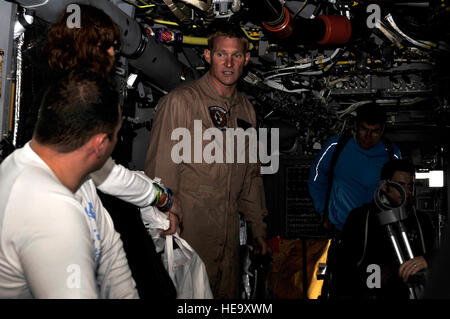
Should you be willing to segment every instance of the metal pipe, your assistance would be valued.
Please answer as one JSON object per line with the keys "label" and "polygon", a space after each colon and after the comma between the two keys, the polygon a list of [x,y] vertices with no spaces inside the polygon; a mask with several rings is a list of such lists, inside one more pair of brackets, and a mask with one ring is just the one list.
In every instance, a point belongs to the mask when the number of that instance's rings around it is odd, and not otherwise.
{"label": "metal pipe", "polygon": [[17,58],[16,67],[16,85],[15,98],[14,117],[13,138],[12,143],[16,148],[17,144],[17,140],[20,120],[21,116],[20,111],[21,113],[21,98],[22,68],[22,49],[24,42],[24,32],[17,38],[17,53],[16,60]]}
{"label": "metal pipe", "polygon": [[404,261],[405,261],[402,253],[400,250],[400,248],[399,243],[394,232],[392,228],[392,225],[389,224],[385,226],[387,231],[393,247],[397,257],[400,264],[400,265],[404,263]]}
{"label": "metal pipe", "polygon": [[[142,72],[151,80],[164,90],[169,91],[178,86],[183,82],[195,79],[200,76],[196,70],[192,69],[178,61],[174,54],[164,46],[149,35],[137,21],[129,16],[112,2],[104,0],[77,0],[77,4],[89,5],[98,8],[107,14],[119,27],[121,31],[121,53],[128,58],[129,64]],[[26,0],[14,0],[20,5],[33,11],[36,16],[50,23],[55,23],[69,4],[74,0],[44,0],[36,4],[36,1]]]}
{"label": "metal pipe", "polygon": [[251,9],[255,11],[260,18],[265,29],[269,31],[274,36],[282,40],[288,40],[292,44],[305,44],[316,43],[321,45],[328,44],[343,44],[349,41],[351,36],[352,30],[350,20],[344,16],[322,15],[312,19],[308,19],[298,16],[292,18],[288,10],[277,0],[249,0],[248,4]]}
{"label": "metal pipe", "polygon": [[412,249],[406,234],[406,229],[401,220],[397,223],[399,224],[399,229],[402,236],[403,242],[407,250],[408,255],[409,259],[413,259],[414,257],[414,253],[413,255]]}

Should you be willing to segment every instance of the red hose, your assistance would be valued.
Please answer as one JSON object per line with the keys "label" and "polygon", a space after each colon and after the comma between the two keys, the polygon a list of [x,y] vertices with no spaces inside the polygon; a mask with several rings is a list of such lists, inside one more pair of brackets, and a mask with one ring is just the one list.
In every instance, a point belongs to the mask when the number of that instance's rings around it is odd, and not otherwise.
{"label": "red hose", "polygon": [[316,17],[322,20],[325,24],[326,30],[325,34],[321,40],[316,43],[320,44],[342,44],[347,43],[350,39],[352,31],[351,23],[347,17],[343,16],[323,15]]}

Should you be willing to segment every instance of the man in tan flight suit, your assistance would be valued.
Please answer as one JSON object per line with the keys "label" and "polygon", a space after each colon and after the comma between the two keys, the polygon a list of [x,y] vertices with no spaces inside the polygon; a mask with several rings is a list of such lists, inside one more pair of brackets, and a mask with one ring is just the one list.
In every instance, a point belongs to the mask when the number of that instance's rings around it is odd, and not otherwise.
{"label": "man in tan flight suit", "polygon": [[[217,32],[209,38],[208,47],[204,52],[205,59],[211,67],[202,78],[185,84],[171,92],[159,101],[151,133],[150,142],[145,165],[145,171],[148,176],[160,177],[179,199],[183,211],[181,236],[194,248],[205,263],[214,298],[222,299],[239,298],[239,247],[240,243],[239,228],[239,211],[251,226],[251,231],[258,250],[264,255],[271,251],[265,240],[266,226],[263,220],[267,213],[260,167],[256,162],[249,163],[248,156],[244,163],[236,161],[238,148],[234,145],[232,161],[227,160],[226,137],[227,129],[256,127],[256,116],[253,107],[246,97],[237,92],[236,86],[245,66],[250,58],[247,39],[235,31],[227,30]],[[221,139],[225,142],[211,153],[223,155],[223,160],[212,162],[204,156],[211,144]],[[206,129],[212,129],[216,132],[210,140],[202,136]],[[189,146],[181,150],[176,146],[181,142],[188,142]],[[248,140],[244,149],[249,151]],[[176,156],[182,153],[182,160]]]}

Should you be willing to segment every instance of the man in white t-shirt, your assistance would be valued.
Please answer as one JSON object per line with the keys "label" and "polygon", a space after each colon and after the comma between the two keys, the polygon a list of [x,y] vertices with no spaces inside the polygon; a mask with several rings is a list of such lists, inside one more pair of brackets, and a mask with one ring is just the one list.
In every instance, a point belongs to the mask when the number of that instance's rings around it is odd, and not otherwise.
{"label": "man in white t-shirt", "polygon": [[93,73],[72,73],[49,88],[43,100],[32,140],[6,158],[0,166],[0,298],[139,298],[119,236],[114,229],[111,218],[102,205],[97,195],[95,186],[89,174],[103,166],[114,148],[121,123],[121,113],[116,92],[102,79]]}

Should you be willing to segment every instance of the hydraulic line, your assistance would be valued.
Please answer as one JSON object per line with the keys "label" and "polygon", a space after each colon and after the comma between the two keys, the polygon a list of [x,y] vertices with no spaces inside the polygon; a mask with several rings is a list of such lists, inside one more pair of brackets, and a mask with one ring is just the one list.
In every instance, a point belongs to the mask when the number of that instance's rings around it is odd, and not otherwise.
{"label": "hydraulic line", "polygon": [[181,8],[176,4],[174,4],[172,0],[163,0],[164,2],[167,6],[172,12],[181,22],[186,22],[184,23],[190,22],[190,18],[188,17],[183,13]]}
{"label": "hydraulic line", "polygon": [[432,42],[428,42],[417,40],[415,40],[408,36],[403,32],[400,29],[396,24],[391,14],[386,15],[386,19],[394,29],[396,31],[404,38],[411,43],[422,48],[429,49],[432,47],[436,47],[436,44]]}
{"label": "hydraulic line", "polygon": [[208,40],[207,38],[197,37],[187,36],[183,36],[182,39],[182,43],[186,44],[197,45],[207,46],[208,44]]}
{"label": "hydraulic line", "polygon": [[17,41],[17,53],[16,60],[17,58],[16,67],[16,82],[15,93],[14,114],[13,135],[13,139],[12,144],[16,147],[18,134],[19,124],[21,117],[21,98],[22,92],[21,88],[22,78],[22,49],[24,42],[24,38],[25,34],[23,32],[19,37]]}
{"label": "hydraulic line", "polygon": [[205,2],[203,2],[199,0],[180,0],[180,1],[191,5],[205,12],[206,16],[209,18],[213,18],[214,16],[213,8],[212,4],[212,0],[208,0]]}
{"label": "hydraulic line", "polygon": [[156,6],[155,4],[151,4],[139,5],[133,2],[128,0],[123,0],[129,4],[134,6],[140,9],[145,8],[155,7]]}
{"label": "hydraulic line", "polygon": [[208,39],[203,37],[186,36],[181,33],[172,31],[168,29],[164,28],[152,28],[146,27],[145,29],[148,34],[155,38],[159,41],[165,43],[181,43],[195,45],[199,45],[206,46],[208,43]]}
{"label": "hydraulic line", "polygon": [[242,30],[247,37],[248,39],[256,41],[260,40],[260,36],[256,37],[250,35],[248,31],[244,29],[246,28],[242,27],[241,28]]}
{"label": "hydraulic line", "polygon": [[[121,54],[128,58],[129,64],[139,70],[147,76],[149,80],[154,82],[165,91],[169,91],[180,85],[182,82],[195,79],[200,76],[198,72],[180,62],[173,53],[146,32],[143,27],[139,23],[124,12],[111,1],[103,0],[78,0],[77,4],[91,5],[103,11],[119,26],[120,30]],[[22,6],[30,9],[36,16],[49,23],[55,23],[67,7],[74,0],[42,1],[36,4],[36,1],[28,0],[15,0],[15,2]]]}
{"label": "hydraulic line", "polygon": [[352,33],[352,29],[350,21],[347,17],[336,15],[321,15],[316,18],[308,19],[299,16],[291,17],[287,8],[282,5],[278,0],[249,0],[248,4],[251,9],[255,11],[265,29],[273,36],[283,41],[295,44],[309,44],[316,43],[321,45],[330,44],[343,44],[349,41]]}
{"label": "hydraulic line", "polygon": [[175,26],[179,26],[179,24],[175,22],[171,21],[162,20],[158,19],[153,19],[153,22],[161,24],[163,24]]}

